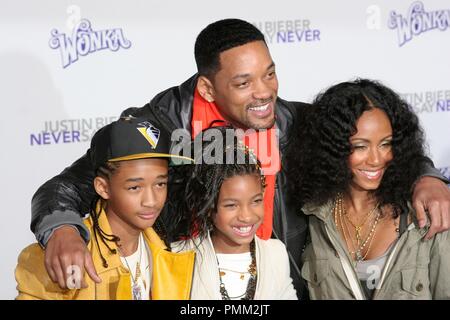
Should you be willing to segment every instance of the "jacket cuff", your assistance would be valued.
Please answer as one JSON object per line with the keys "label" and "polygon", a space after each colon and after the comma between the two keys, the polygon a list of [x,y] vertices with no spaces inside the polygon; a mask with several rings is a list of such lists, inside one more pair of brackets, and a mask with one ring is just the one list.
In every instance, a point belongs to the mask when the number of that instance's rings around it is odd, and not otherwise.
{"label": "jacket cuff", "polygon": [[48,241],[56,229],[64,225],[68,225],[76,228],[86,243],[88,243],[90,238],[90,234],[88,229],[84,224],[79,214],[75,212],[71,211],[63,211],[57,210],[51,214],[44,217],[37,228],[36,238],[40,245],[45,248]]}
{"label": "jacket cuff", "polygon": [[439,170],[434,167],[430,165],[425,165],[424,171],[418,180],[423,177],[433,177],[442,180],[444,183],[449,184],[450,184],[450,180],[445,177]]}

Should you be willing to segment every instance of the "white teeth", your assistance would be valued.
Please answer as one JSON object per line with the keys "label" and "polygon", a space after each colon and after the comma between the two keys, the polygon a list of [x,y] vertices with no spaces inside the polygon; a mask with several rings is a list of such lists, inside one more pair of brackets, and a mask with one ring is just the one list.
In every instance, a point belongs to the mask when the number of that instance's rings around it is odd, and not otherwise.
{"label": "white teeth", "polygon": [[257,107],[253,107],[249,108],[250,110],[255,111],[266,111],[269,105],[270,104],[268,104],[261,106]]}
{"label": "white teeth", "polygon": [[241,233],[248,233],[252,228],[252,226],[249,226],[245,227],[238,227],[240,228],[234,227],[234,229],[235,229]]}
{"label": "white teeth", "polygon": [[361,172],[369,178],[374,178],[378,176],[381,172],[381,170],[373,171],[369,171],[361,170]]}

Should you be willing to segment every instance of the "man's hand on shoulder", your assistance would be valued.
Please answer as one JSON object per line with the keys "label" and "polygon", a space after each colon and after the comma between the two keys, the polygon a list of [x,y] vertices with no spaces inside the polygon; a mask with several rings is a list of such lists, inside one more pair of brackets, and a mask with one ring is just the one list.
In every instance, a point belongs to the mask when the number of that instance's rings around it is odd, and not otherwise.
{"label": "man's hand on shoulder", "polygon": [[418,181],[415,186],[413,196],[413,205],[416,212],[418,221],[421,228],[425,226],[427,221],[427,211],[431,221],[431,226],[425,238],[430,239],[437,233],[443,232],[449,230],[450,226],[450,190],[444,182],[436,178],[425,176]]}
{"label": "man's hand on shoulder", "polygon": [[[45,265],[48,273],[52,281],[57,282],[62,289],[71,288],[86,288],[87,285],[84,279],[84,272],[86,271],[92,280],[99,284],[101,280],[96,272],[90,252],[87,249],[85,242],[76,229],[68,225],[59,228],[54,231],[47,243],[45,251]],[[78,279],[74,279],[74,276],[78,276]]]}

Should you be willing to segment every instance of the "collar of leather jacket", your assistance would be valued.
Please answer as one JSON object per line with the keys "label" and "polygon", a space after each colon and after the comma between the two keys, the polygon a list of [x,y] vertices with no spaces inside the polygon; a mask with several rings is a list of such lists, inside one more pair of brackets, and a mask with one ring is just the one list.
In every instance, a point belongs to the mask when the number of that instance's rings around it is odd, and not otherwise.
{"label": "collar of leather jacket", "polygon": [[[194,92],[199,74],[196,74],[178,86],[172,87],[160,93],[149,102],[146,109],[157,114],[168,127],[168,129],[174,130],[181,128],[185,129],[187,133],[191,133],[191,121],[192,117]],[[283,150],[289,142],[294,122],[297,118],[298,108],[308,105],[298,102],[288,102],[278,97],[277,99],[275,112],[277,128],[279,129],[279,142],[280,150]]]}

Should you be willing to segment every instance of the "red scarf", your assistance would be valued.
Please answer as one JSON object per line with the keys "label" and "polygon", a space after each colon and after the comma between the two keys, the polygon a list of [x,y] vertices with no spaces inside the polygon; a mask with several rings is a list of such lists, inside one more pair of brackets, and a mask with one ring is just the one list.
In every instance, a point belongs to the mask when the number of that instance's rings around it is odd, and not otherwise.
{"label": "red scarf", "polygon": [[[263,222],[258,229],[256,234],[262,239],[268,239],[272,236],[273,218],[273,211],[276,175],[281,168],[280,156],[274,126],[268,130],[256,131],[253,133],[245,136],[244,142],[249,148],[254,150],[258,159],[261,163],[262,168],[265,173],[266,185],[264,196],[264,207],[265,209]],[[191,134],[193,138],[202,131],[212,126],[220,126],[227,123],[217,108],[215,102],[209,102],[201,97],[197,90],[195,90],[193,103],[192,130]],[[218,122],[211,124],[217,120],[223,120],[224,123]],[[258,145],[249,145],[251,140]]]}

